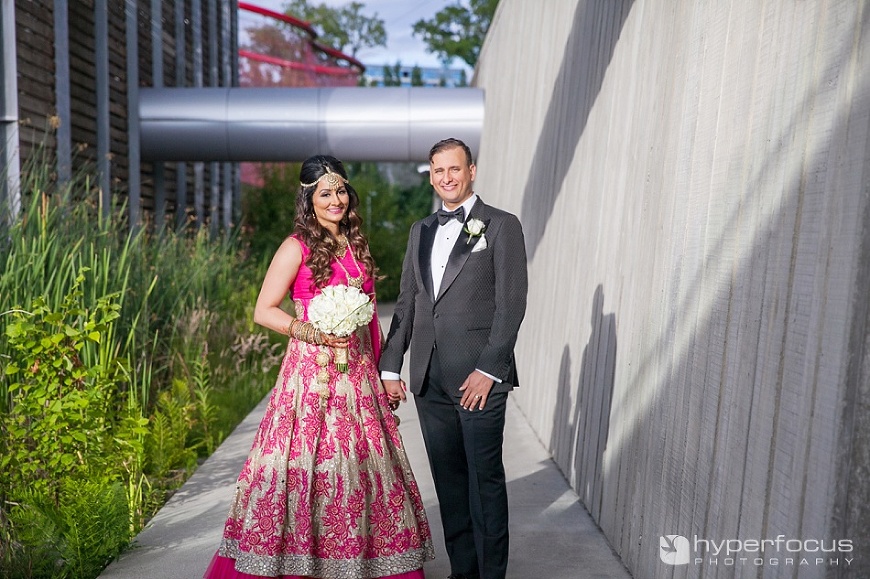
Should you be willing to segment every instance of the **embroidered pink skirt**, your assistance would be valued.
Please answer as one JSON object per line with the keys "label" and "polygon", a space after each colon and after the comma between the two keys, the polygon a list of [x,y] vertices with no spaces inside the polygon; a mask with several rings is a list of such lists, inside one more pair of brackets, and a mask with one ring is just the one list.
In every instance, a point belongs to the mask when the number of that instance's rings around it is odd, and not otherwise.
{"label": "embroidered pink skirt", "polygon": [[230,579],[258,577],[348,579],[423,579],[422,564],[435,556],[430,531],[421,497],[373,358],[370,330],[363,326],[350,338],[348,372],[339,372],[331,361],[329,349],[290,339],[279,375],[247,460],[239,476],[218,552],[205,575],[205,579]]}

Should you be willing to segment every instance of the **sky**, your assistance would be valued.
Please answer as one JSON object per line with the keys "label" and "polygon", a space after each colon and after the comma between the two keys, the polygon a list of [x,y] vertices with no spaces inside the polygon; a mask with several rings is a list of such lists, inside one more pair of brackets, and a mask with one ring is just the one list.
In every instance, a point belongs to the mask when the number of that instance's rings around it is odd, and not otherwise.
{"label": "sky", "polygon": [[[384,21],[387,34],[387,48],[363,48],[357,53],[357,57],[363,64],[371,66],[392,65],[399,61],[403,66],[440,67],[438,59],[433,55],[426,52],[426,44],[412,33],[413,24],[420,19],[427,19],[446,6],[453,4],[455,0],[357,0],[364,4],[362,13],[369,16],[376,16]],[[246,0],[253,4],[282,13],[287,0]],[[350,0],[309,0],[309,4],[325,4],[332,7],[338,7],[348,4]],[[451,64],[454,69],[465,65],[457,59]]]}

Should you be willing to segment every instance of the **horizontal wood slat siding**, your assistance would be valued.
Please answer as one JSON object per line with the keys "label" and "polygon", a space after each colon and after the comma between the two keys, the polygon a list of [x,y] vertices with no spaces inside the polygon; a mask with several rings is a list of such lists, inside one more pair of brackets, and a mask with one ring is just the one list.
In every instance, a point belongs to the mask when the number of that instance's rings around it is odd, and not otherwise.
{"label": "horizontal wood slat siding", "polygon": [[18,81],[18,99],[20,126],[21,159],[22,167],[26,170],[28,160],[33,152],[43,144],[52,152],[55,144],[50,134],[46,139],[46,131],[50,126],[50,118],[55,114],[54,83],[54,39],[52,23],[53,22],[52,2],[16,2],[16,30]]}
{"label": "horizontal wood slat siding", "polygon": [[[43,2],[16,1],[16,22],[19,98],[19,113],[22,125],[21,136],[22,163],[26,163],[36,146],[45,143],[47,159],[54,155],[54,137],[50,119],[55,113],[53,2],[47,0]],[[77,167],[92,166],[96,160],[96,73],[94,0],[76,0],[69,2],[70,83],[71,133],[74,162]],[[108,0],[109,46],[110,144],[112,186],[117,194],[125,195],[128,170],[127,90],[125,8],[125,0]],[[176,86],[175,42],[186,43],[185,58],[186,86],[193,86],[191,2],[185,1],[185,35],[183,39],[175,39],[175,0],[164,0],[162,4],[163,86]],[[151,0],[129,0],[137,3],[138,17],[139,86],[152,86]],[[143,162],[141,169],[141,204],[146,213],[154,209],[153,165]],[[165,164],[164,171],[168,223],[174,221],[176,182],[176,164]],[[208,85],[209,45],[207,14],[209,0],[201,0],[204,77]],[[220,86],[225,86],[231,82],[219,67]],[[223,26],[217,25],[218,46],[221,46]],[[220,53],[217,62],[220,67]]]}

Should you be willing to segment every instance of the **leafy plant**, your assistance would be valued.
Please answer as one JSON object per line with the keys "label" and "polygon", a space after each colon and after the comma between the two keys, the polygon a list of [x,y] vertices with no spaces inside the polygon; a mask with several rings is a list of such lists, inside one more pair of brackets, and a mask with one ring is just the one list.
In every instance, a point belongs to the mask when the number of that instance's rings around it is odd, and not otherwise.
{"label": "leafy plant", "polygon": [[120,483],[100,478],[75,482],[66,481],[62,485],[57,503],[35,490],[26,491],[9,512],[9,520],[15,531],[15,541],[10,547],[9,560],[4,569],[4,577],[18,578],[35,577],[67,577],[72,578],[95,577],[127,544],[129,518],[124,488]]}
{"label": "leafy plant", "polygon": [[391,181],[385,178],[379,165],[374,163],[348,163],[349,178],[360,196],[360,212],[364,222],[363,227],[368,239],[371,251],[382,278],[376,285],[378,301],[384,302],[397,298],[404,254],[411,225],[431,211],[433,197],[431,187],[416,171],[414,165],[402,164],[388,164],[384,171],[391,175]]}
{"label": "leafy plant", "polygon": [[143,436],[148,421],[140,416],[137,405],[125,403],[120,393],[129,373],[126,360],[117,356],[108,339],[119,317],[120,306],[115,293],[98,299],[94,307],[86,308],[82,289],[88,269],[83,268],[57,310],[50,308],[43,297],[36,297],[28,310],[11,310],[5,334],[10,349],[3,373],[9,381],[7,411],[0,416],[0,487],[4,504],[11,507],[5,515],[0,511],[0,523],[9,540],[7,549],[0,549],[0,572],[14,576],[41,577],[94,577],[128,541],[131,533],[130,502],[122,482],[130,473],[126,466],[138,462],[143,448],[135,442]]}
{"label": "leafy plant", "polygon": [[215,450],[217,437],[212,429],[215,422],[217,410],[210,400],[212,389],[210,385],[210,367],[207,360],[207,348],[204,348],[202,354],[195,364],[193,378],[193,387],[194,401],[197,417],[197,422],[195,432],[196,441],[195,445],[204,449],[208,456]]}
{"label": "leafy plant", "polygon": [[100,298],[92,310],[85,310],[81,288],[87,269],[83,269],[58,311],[53,311],[41,297],[34,300],[30,311],[14,311],[6,332],[11,350],[4,374],[13,380],[8,387],[11,404],[0,420],[0,429],[4,433],[0,458],[0,477],[7,489],[30,488],[56,498],[63,478],[83,476],[114,469],[114,455],[110,447],[116,425],[110,417],[116,416],[117,393],[125,377],[126,361],[118,357],[93,355],[103,364],[86,365],[82,362],[86,350],[99,346],[119,315],[114,295]]}
{"label": "leafy plant", "polygon": [[151,421],[153,425],[147,439],[146,446],[148,461],[146,468],[148,472],[158,477],[166,478],[172,471],[195,467],[197,455],[196,450],[188,446],[187,439],[195,420],[195,409],[187,382],[175,378],[171,389],[160,392]]}
{"label": "leafy plant", "polygon": [[229,352],[240,336],[257,336],[268,345],[279,337],[255,332],[251,313],[266,264],[250,257],[236,235],[212,240],[206,231],[149,233],[146,227],[130,233],[121,207],[103,214],[86,171],[61,187],[53,181],[53,161],[34,154],[22,171],[23,212],[11,223],[0,223],[0,409],[0,577],[61,577],[92,578],[142,527],[170,494],[272,386],[276,361],[271,347],[250,349],[246,363],[250,371],[239,372],[235,356],[207,354]]}

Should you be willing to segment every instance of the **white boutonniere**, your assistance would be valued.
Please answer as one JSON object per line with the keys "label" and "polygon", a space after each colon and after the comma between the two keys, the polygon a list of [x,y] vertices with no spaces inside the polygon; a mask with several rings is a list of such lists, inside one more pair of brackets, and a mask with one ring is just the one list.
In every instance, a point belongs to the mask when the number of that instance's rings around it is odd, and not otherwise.
{"label": "white boutonniere", "polygon": [[468,244],[477,237],[479,237],[483,240],[485,240],[484,233],[486,229],[486,224],[482,221],[475,218],[467,220],[464,230],[469,236],[469,237],[466,243]]}

